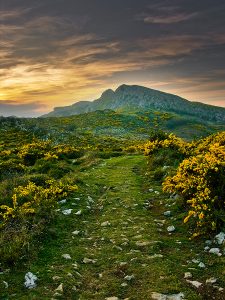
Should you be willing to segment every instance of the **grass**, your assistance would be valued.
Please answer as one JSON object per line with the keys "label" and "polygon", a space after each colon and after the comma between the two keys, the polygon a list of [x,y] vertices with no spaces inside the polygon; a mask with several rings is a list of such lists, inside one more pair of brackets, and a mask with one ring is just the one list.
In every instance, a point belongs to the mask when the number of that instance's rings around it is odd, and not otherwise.
{"label": "grass", "polygon": [[[95,164],[88,164],[85,169],[82,165],[73,165],[74,171],[80,180],[80,188],[73,198],[68,199],[66,204],[60,205],[60,209],[73,208],[72,215],[66,216],[59,211],[55,220],[50,226],[47,235],[36,243],[39,248],[38,255],[31,255],[29,259],[8,270],[3,267],[3,272],[0,276],[0,299],[58,299],[103,300],[107,297],[115,296],[121,299],[138,300],[151,299],[151,292],[158,292],[168,294],[183,292],[186,299],[195,300],[202,299],[225,299],[225,294],[218,292],[211,287],[205,284],[198,290],[189,285],[184,278],[184,272],[192,271],[193,279],[204,283],[207,278],[214,277],[219,279],[218,284],[224,288],[224,257],[220,258],[209,255],[203,251],[204,241],[190,241],[187,232],[187,228],[182,225],[182,214],[178,209],[177,205],[172,205],[174,201],[161,192],[161,184],[154,179],[154,170],[149,170],[145,158],[141,155],[130,155],[98,160]],[[29,270],[38,276],[37,288],[30,290],[23,288],[24,276]],[[205,263],[206,269],[201,269],[191,261],[196,258]],[[176,231],[169,235],[166,229],[170,225],[175,225]],[[64,291],[56,295],[55,290],[62,282]],[[83,264],[83,258],[94,259],[95,263]],[[164,217],[163,212],[167,210],[172,210],[172,217]],[[66,253],[70,254],[72,260],[66,260],[61,256]],[[161,226],[157,220],[165,220],[165,224]],[[80,208],[83,213],[79,216],[75,214]],[[163,257],[152,258],[153,254],[159,254]],[[128,281],[124,278],[133,275],[133,279]],[[80,231],[78,236],[71,233],[76,230]],[[6,290],[3,280],[10,284]],[[88,202],[88,195],[93,199],[93,203]],[[111,225],[102,226],[107,220]],[[160,193],[149,192],[149,188]]]}

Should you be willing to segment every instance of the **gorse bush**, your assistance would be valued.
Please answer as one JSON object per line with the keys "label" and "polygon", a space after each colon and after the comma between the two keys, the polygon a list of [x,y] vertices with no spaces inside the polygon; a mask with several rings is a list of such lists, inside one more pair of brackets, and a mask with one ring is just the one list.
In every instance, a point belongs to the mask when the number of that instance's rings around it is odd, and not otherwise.
{"label": "gorse bush", "polygon": [[197,236],[204,233],[220,229],[225,223],[225,131],[190,144],[185,142],[170,135],[167,140],[151,142],[146,145],[146,154],[148,155],[157,151],[157,149],[165,148],[169,148],[175,151],[179,151],[187,157],[180,163],[176,173],[174,176],[168,176],[163,183],[163,191],[171,193],[177,193],[182,196],[184,203],[187,208],[187,214],[184,220],[185,223],[190,222],[193,227],[193,236]]}

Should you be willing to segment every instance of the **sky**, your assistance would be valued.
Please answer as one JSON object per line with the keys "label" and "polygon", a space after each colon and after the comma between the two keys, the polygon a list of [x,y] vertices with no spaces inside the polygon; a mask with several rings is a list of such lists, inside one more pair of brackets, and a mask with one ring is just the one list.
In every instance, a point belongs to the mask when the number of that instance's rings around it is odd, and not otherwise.
{"label": "sky", "polygon": [[0,115],[38,116],[50,111],[56,106],[66,106],[81,100],[93,100],[98,98],[104,90],[110,88],[114,89],[122,84],[137,84],[178,95],[192,101],[198,101],[214,105],[225,106],[225,0],[220,0],[0,0]]}

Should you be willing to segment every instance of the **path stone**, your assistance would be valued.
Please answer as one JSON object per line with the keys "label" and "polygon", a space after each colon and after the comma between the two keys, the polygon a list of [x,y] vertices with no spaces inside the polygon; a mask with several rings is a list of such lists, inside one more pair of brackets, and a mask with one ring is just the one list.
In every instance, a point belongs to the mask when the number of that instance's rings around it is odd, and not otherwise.
{"label": "path stone", "polygon": [[183,293],[175,294],[170,295],[164,294],[153,292],[151,295],[152,299],[157,300],[180,300],[184,299],[184,295]]}
{"label": "path stone", "polygon": [[62,257],[67,260],[71,260],[71,258],[70,254],[63,254]]}

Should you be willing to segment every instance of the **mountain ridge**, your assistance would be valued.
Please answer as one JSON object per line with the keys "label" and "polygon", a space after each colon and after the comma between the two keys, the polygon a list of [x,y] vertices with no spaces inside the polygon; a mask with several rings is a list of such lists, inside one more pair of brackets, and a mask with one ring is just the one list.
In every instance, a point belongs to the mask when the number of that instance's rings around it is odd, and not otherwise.
{"label": "mountain ridge", "polygon": [[51,112],[41,117],[59,117],[75,115],[101,110],[109,109],[120,112],[124,112],[145,111],[152,110],[164,112],[172,112],[180,114],[193,116],[202,119],[206,119],[210,122],[223,123],[225,122],[225,108],[206,104],[199,102],[192,102],[179,96],[138,85],[128,85],[122,84],[114,91],[110,89],[105,90],[99,98],[93,101],[79,101],[69,106],[61,107],[57,107]]}

